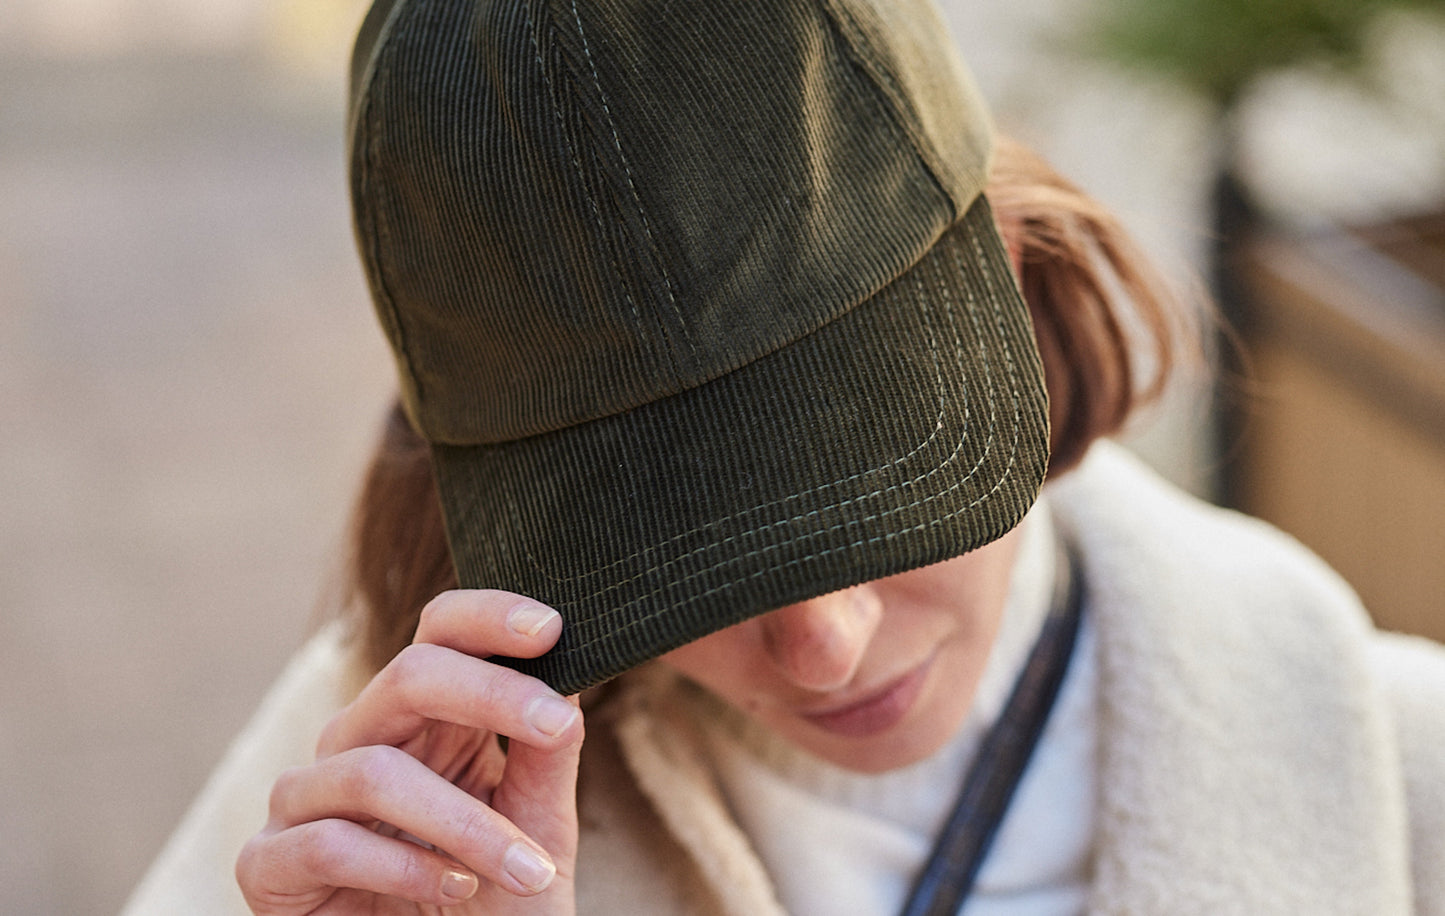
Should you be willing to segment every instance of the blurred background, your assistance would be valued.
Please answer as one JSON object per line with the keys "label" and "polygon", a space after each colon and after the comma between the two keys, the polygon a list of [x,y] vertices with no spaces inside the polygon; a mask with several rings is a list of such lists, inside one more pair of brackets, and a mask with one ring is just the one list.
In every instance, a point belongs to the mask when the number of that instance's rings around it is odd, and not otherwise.
{"label": "blurred background", "polygon": [[[351,492],[392,386],[390,361],[372,318],[351,242],[342,139],[345,60],[365,3],[351,0],[5,0],[0,7],[0,756],[0,913],[114,913],[282,664],[329,605]],[[1220,350],[1229,381],[1218,391],[1187,377],[1130,442],[1170,477],[1200,494],[1270,517],[1319,550],[1358,587],[1383,625],[1445,636],[1445,168],[1445,27],[1440,0],[1331,2],[1199,0],[943,0],[946,14],[1002,124],[1114,208],[1179,282],[1211,282],[1238,337]]]}

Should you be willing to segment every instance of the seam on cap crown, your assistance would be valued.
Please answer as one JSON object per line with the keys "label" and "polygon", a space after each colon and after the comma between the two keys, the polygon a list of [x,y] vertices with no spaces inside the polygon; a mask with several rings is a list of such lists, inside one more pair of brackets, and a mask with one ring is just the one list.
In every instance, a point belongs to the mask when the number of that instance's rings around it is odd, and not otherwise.
{"label": "seam on cap crown", "polygon": [[953,205],[953,220],[957,220],[961,214],[960,202],[956,200],[947,185],[940,179],[941,159],[931,143],[921,130],[910,106],[892,74],[873,47],[853,12],[835,0],[818,0],[819,5],[828,15],[834,26],[845,39],[844,44],[860,70],[867,75],[873,86],[884,99],[897,127],[901,130],[923,162],[930,177],[941,192]]}
{"label": "seam on cap crown", "polygon": [[[711,98],[692,91],[673,66],[692,74],[694,33],[679,19],[656,21],[663,5],[631,0],[501,0],[379,0],[369,50],[358,45],[350,127],[356,227],[379,315],[391,336],[409,413],[432,442],[496,444],[577,425],[701,385],[814,333],[870,297],[920,258],[970,201],[988,132],[959,124],[979,110],[976,92],[951,89],[947,54],[936,46],[926,4],[903,0],[896,18],[918,23],[897,38],[886,31],[895,16],[877,0],[788,0],[790,15],[832,54],[820,58],[819,125],[851,124],[862,139],[846,159],[860,180],[839,190],[834,172],[793,165],[777,199],[760,195],[759,219],[720,239],[700,213],[730,214],[726,206],[750,204],[773,163],[773,134],[753,132],[728,170],[708,168],[710,147],[651,140],[660,122],[651,101],[677,87],[682,104]],[[518,301],[530,305],[534,284],[566,293],[570,267],[581,265],[579,295],[548,300],[563,303],[556,323],[567,333],[600,289],[613,331],[632,325],[614,359],[576,360],[565,346],[548,350],[506,324],[492,349],[472,349],[488,329],[448,298],[454,290],[491,289],[492,276],[408,208],[451,219],[466,213],[466,199],[449,193],[475,179],[485,151],[455,136],[431,135],[447,106],[412,106],[442,90],[426,55],[433,43],[456,49],[496,96],[492,117],[512,118],[527,104],[530,125],[547,127],[531,139],[557,173],[559,197],[500,193],[500,201],[562,208],[577,256],[547,260],[550,240],[531,247],[546,269],[519,276],[554,278],[521,285]],[[771,73],[735,63],[729,112],[756,120],[747,84]],[[441,153],[417,181],[391,158],[432,140]],[[639,37],[667,42],[649,61],[679,55],[672,67],[634,69]],[[766,334],[748,323],[745,303],[777,301]],[[458,366],[474,366],[498,397],[447,379]],[[857,237],[877,254],[857,264],[838,241]],[[697,138],[727,143],[703,108]],[[791,243],[807,242],[816,257],[804,264],[785,257]],[[711,87],[719,72],[703,65],[697,86]],[[398,262],[394,249],[440,253]],[[488,224],[505,256],[512,236]],[[505,214],[528,213],[527,205],[475,211]],[[726,6],[703,13],[718,20],[731,16]],[[688,210],[693,192],[708,209]],[[698,289],[720,290],[716,297],[695,298]],[[535,349],[545,350],[540,361],[520,358]],[[728,178],[709,186],[713,171]]]}
{"label": "seam on cap crown", "polygon": [[[586,101],[575,87],[581,78],[575,66],[565,66],[575,56],[561,39],[562,27],[557,23],[548,0],[521,0],[537,69],[555,121],[558,136],[566,146],[580,193],[584,195],[598,225],[597,251],[613,268],[618,287],[633,316],[638,335],[649,342],[648,348],[668,357],[672,388],[682,390],[682,371],[666,327],[651,308],[644,317],[633,288],[614,252],[604,243],[604,202],[616,196],[617,187],[612,195],[598,195],[583,165],[583,154],[602,175],[610,171],[598,149],[608,147],[598,140],[591,125],[596,119],[595,114],[588,115]],[[582,116],[578,119],[593,141],[581,152],[563,110],[563,101]],[[555,74],[546,62],[555,58],[567,72]],[[632,196],[641,219],[648,219],[633,187]],[[650,247],[653,257],[660,260],[654,240]],[[589,64],[593,82],[597,79],[595,65]],[[575,31],[584,39],[579,23]],[[658,336],[668,345],[658,346]],[[534,15],[534,7],[538,8],[540,16]]]}
{"label": "seam on cap crown", "polygon": [[[886,29],[886,23],[875,23],[871,28],[859,19],[860,9],[871,7],[869,0],[847,3],[840,0],[818,0],[847,39],[846,43],[879,92],[889,102],[898,126],[907,136],[939,188],[952,204],[954,220],[960,219],[987,184],[992,148],[991,137],[991,119],[986,109],[972,105],[972,116],[986,120],[990,127],[984,136],[980,162],[960,161],[944,155],[928,130],[910,92],[899,83],[900,74],[890,64],[902,64],[898,53],[882,53],[873,35]],[[951,56],[957,49],[947,37],[941,44],[945,56]],[[970,193],[949,177],[961,174]],[[876,0],[878,4],[887,5],[911,0]],[[959,72],[954,75],[966,82],[969,78],[967,72]],[[931,0],[916,5],[935,10]],[[937,21],[937,28],[945,29],[944,23]]]}
{"label": "seam on cap crown", "polygon": [[[699,374],[696,356],[682,363],[679,340],[686,344],[686,353],[695,354],[695,347],[687,335],[687,327],[676,299],[676,292],[652,229],[652,221],[640,196],[592,51],[576,0],[541,0],[540,5],[553,35],[560,40],[565,28],[557,21],[558,15],[571,21],[565,31],[576,35],[582,54],[581,60],[562,42],[558,41],[559,58],[569,69],[565,85],[570,86],[575,99],[589,115],[582,120],[591,137],[591,152],[613,184],[619,212],[628,228],[637,262],[648,275],[647,280],[652,289],[652,306],[662,310],[651,317],[660,325],[673,372],[673,386],[680,389],[688,386],[685,381]],[[552,80],[543,65],[541,76],[555,95],[563,92],[562,85]],[[669,309],[674,320],[662,320]],[[590,89],[595,95],[589,99],[583,89]],[[622,200],[631,203],[631,211],[622,205]],[[560,5],[567,8],[555,10]]]}

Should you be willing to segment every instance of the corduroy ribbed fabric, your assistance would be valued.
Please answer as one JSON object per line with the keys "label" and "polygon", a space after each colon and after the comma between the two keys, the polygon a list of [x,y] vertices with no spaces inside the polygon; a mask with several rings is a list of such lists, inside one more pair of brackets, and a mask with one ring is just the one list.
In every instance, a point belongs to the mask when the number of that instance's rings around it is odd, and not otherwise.
{"label": "corduroy ribbed fabric", "polygon": [[1007,532],[1033,503],[1047,457],[1046,407],[1032,331],[983,192],[991,126],[932,6],[909,0],[783,0],[761,4],[661,0],[395,0],[374,6],[357,45],[351,118],[352,188],[358,241],[378,315],[396,354],[407,412],[432,449],[460,583],[524,592],[557,607],[566,621],[560,645],[541,660],[516,663],[566,693],[586,687],[709,632],[794,601],[960,554]]}

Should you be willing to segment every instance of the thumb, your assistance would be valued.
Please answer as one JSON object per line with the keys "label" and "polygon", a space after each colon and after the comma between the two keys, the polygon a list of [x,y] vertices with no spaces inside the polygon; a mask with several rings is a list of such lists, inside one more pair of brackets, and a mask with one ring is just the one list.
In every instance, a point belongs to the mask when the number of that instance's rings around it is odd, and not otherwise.
{"label": "thumb", "polygon": [[[580,707],[575,720],[567,726],[565,732],[571,740],[562,745],[544,749],[525,744],[515,739],[509,742],[504,772],[492,795],[492,806],[523,830],[552,856],[560,874],[571,877],[578,844],[578,823],[576,797],[577,778],[584,732]],[[579,700],[575,695],[568,700],[576,707]]]}

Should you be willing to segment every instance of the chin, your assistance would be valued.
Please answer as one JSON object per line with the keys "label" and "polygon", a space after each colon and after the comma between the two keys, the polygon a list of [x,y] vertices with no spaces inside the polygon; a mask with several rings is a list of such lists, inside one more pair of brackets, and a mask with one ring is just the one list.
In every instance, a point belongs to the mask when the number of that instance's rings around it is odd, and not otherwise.
{"label": "chin", "polygon": [[886,736],[868,739],[855,739],[842,747],[836,742],[828,742],[829,746],[807,748],[811,753],[841,768],[864,774],[879,774],[906,767],[921,762],[940,750],[948,742],[949,733],[918,738],[893,739]]}

